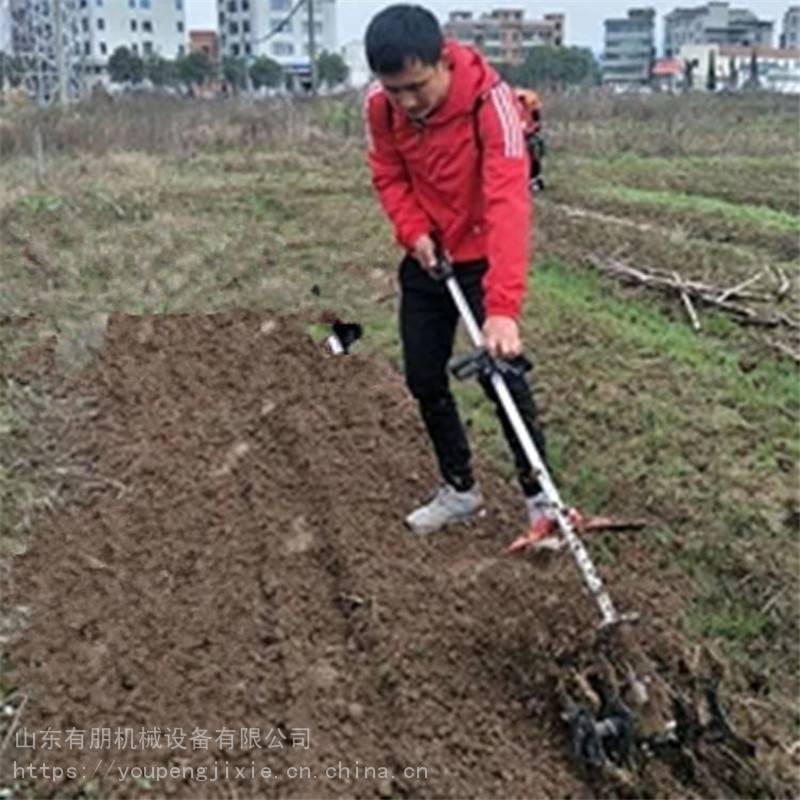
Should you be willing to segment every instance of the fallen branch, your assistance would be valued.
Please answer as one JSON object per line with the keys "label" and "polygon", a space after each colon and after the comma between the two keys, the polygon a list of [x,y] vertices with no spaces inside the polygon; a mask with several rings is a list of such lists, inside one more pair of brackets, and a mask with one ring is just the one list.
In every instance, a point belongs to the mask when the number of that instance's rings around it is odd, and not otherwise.
{"label": "fallen branch", "polygon": [[733,296],[739,295],[743,289],[752,284],[761,278],[763,271],[759,271],[757,274],[740,283],[735,286],[725,290],[716,298],[716,302],[722,302]]}
{"label": "fallen branch", "polygon": [[773,340],[767,340],[769,345],[780,352],[787,357],[793,360],[795,363],[800,364],[800,352],[796,352],[786,345],[780,342]]}
{"label": "fallen branch", "polygon": [[761,609],[759,613],[763,615],[767,614],[776,604],[779,600],[785,593],[785,588],[782,588],[770,597]]}
{"label": "fallen branch", "polygon": [[776,290],[776,299],[779,301],[783,299],[789,291],[791,287],[791,282],[783,271],[778,266],[773,266],[772,270],[779,282],[778,288]]}
{"label": "fallen branch", "polygon": [[697,332],[701,332],[701,325],[697,314],[689,296],[681,281],[681,278],[676,271],[674,274],[675,279],[678,284],[681,298],[691,321],[693,329]]}
{"label": "fallen branch", "polygon": [[778,327],[781,323],[779,319],[775,317],[760,317],[754,310],[744,306],[726,301],[721,302],[714,302],[713,305],[729,313],[737,321],[741,324],[768,327]]}
{"label": "fallen branch", "polygon": [[785,314],[778,314],[776,318],[784,325],[793,329],[800,329],[800,322],[791,318]]}
{"label": "fallen branch", "polygon": [[697,316],[691,301],[718,308],[728,313],[741,324],[769,327],[784,326],[800,330],[800,323],[784,314],[769,316],[760,315],[752,309],[739,303],[731,302],[730,298],[734,297],[743,298],[747,297],[762,300],[763,296],[743,292],[743,288],[755,281],[761,274],[752,277],[744,282],[725,290],[692,281],[685,280],[675,273],[671,275],[658,271],[646,272],[615,260],[604,260],[590,255],[588,262],[601,271],[626,282],[648,286],[669,293],[676,292],[681,297],[694,326],[698,331],[699,320],[694,320]]}

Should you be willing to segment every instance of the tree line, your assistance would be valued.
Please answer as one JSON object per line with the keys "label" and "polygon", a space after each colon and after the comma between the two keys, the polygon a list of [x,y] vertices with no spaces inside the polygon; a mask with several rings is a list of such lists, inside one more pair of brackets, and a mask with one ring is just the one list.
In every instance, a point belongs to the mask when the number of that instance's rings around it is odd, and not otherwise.
{"label": "tree line", "polygon": [[[143,58],[126,47],[120,47],[115,50],[108,62],[109,77],[114,83],[141,84],[145,79],[155,86],[187,86],[206,83],[214,79],[222,79],[235,89],[245,89],[248,84],[248,77],[253,88],[275,88],[283,85],[285,78],[284,70],[278,62],[266,56],[261,56],[251,60],[227,56],[218,65],[213,63],[206,52],[198,51],[171,60],[156,56]],[[601,67],[590,48],[538,46],[527,51],[525,61],[518,65],[500,67],[503,78],[513,85],[559,90],[570,87],[599,85],[601,78]],[[323,51],[317,59],[317,75],[320,83],[332,87],[342,84],[348,79],[349,69],[339,54]],[[7,85],[18,86],[24,77],[22,60],[0,53],[0,89]]]}
{"label": "tree line", "polygon": [[[276,61],[266,56],[261,56],[249,61],[243,58],[225,56],[218,65],[212,62],[208,54],[202,51],[193,52],[172,60],[155,55],[144,58],[123,46],[116,49],[108,60],[109,79],[114,83],[137,85],[147,80],[155,87],[176,87],[203,84],[215,79],[222,79],[235,89],[245,89],[248,84],[248,77],[253,88],[275,88],[283,85],[285,78],[283,67]],[[349,70],[340,54],[323,51],[316,61],[318,81],[332,88],[347,81]],[[0,52],[0,91],[9,86],[13,88],[21,85],[25,75],[25,65],[22,59]]]}
{"label": "tree line", "polygon": [[506,81],[513,85],[556,90],[561,90],[568,87],[591,86],[601,84],[601,68],[591,49],[580,47],[537,46],[527,50],[524,62],[518,65],[503,67],[499,70]]}

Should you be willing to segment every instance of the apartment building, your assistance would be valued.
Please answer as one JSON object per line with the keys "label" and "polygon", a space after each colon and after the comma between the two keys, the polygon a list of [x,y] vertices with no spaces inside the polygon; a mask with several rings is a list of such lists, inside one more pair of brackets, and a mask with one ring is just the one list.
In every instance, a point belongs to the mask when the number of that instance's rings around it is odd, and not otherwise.
{"label": "apartment building", "polygon": [[[222,56],[253,58],[267,56],[281,64],[286,72],[301,77],[310,75],[308,2],[299,5],[295,0],[217,0],[219,38]],[[324,50],[337,52],[337,13],[336,0],[313,0],[315,49],[318,53]]]}
{"label": "apartment building", "polygon": [[565,31],[565,18],[563,14],[545,14],[542,19],[525,19],[523,9],[500,8],[474,17],[471,11],[452,11],[443,29],[446,36],[475,47],[481,51],[491,63],[501,65],[515,65],[523,62],[528,51],[533,47],[546,45],[559,47],[564,45]]}
{"label": "apartment building", "polygon": [[791,49],[800,48],[800,6],[792,6],[785,12],[782,23],[782,31],[780,37],[780,46],[784,49]]}
{"label": "apartment building", "polygon": [[10,54],[11,50],[11,11],[9,3],[0,0],[0,53]]}
{"label": "apartment building", "polygon": [[185,0],[76,0],[78,30],[73,38],[75,53],[81,59],[84,75],[90,83],[92,75],[105,77],[108,60],[117,48],[125,47],[144,59],[156,56],[168,59],[174,59],[188,53],[188,35],[185,13]]}
{"label": "apartment building", "polygon": [[[60,5],[63,23],[62,30],[68,65],[73,64],[87,86],[99,80],[106,80],[108,60],[116,49],[124,46],[143,58],[154,56],[172,59],[187,53],[188,39],[184,5],[187,0],[62,0]],[[10,11],[10,48],[16,55],[56,63],[54,29],[52,22],[55,5],[52,0],[7,0]],[[7,4],[0,0],[0,9]]]}
{"label": "apartment building", "polygon": [[702,6],[691,8],[677,8],[664,16],[664,53],[667,58],[675,56],[683,45],[694,44],[707,44],[753,46],[757,45],[772,47],[774,22],[759,19],[752,11],[742,8],[731,8],[729,2],[711,2]]}
{"label": "apartment building", "polygon": [[626,18],[605,19],[604,51],[602,62],[602,75],[603,83],[618,91],[631,91],[649,85],[652,67],[655,57],[655,10],[651,8],[629,9]]}

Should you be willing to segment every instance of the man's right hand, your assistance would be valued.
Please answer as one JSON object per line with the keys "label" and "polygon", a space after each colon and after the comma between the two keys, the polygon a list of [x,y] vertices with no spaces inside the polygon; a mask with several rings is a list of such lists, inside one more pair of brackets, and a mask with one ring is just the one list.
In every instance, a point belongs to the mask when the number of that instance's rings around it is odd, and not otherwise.
{"label": "man's right hand", "polygon": [[437,265],[437,261],[436,248],[433,240],[429,234],[424,234],[415,241],[412,256],[419,262],[423,269],[428,270],[434,269]]}

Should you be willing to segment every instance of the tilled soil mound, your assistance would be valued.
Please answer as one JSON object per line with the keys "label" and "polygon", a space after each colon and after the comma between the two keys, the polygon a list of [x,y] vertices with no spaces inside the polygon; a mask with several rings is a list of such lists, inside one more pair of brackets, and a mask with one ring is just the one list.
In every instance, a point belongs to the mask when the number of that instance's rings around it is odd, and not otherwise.
{"label": "tilled soil mound", "polygon": [[[562,666],[577,662],[597,619],[568,555],[510,558],[503,550],[522,525],[522,507],[513,489],[481,470],[490,505],[481,521],[428,539],[411,537],[401,518],[436,482],[420,422],[398,376],[376,361],[361,356],[330,357],[292,320],[240,312],[208,316],[111,317],[102,353],[68,388],[76,396],[95,398],[79,451],[91,491],[41,522],[25,555],[14,559],[11,604],[30,606],[30,624],[10,651],[16,684],[30,693],[17,728],[40,738],[27,750],[16,734],[6,751],[0,784],[34,787],[38,796],[313,797],[574,797],[626,791],[591,779],[573,762],[555,694]],[[660,579],[662,571],[633,540],[605,575],[620,606],[635,607],[648,618],[648,649],[667,672],[680,658],[669,624],[680,590]],[[714,796],[746,793],[729,768],[682,771],[661,765],[629,792],[666,796]],[[39,769],[35,780],[19,776],[25,764]]]}

